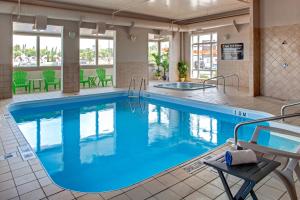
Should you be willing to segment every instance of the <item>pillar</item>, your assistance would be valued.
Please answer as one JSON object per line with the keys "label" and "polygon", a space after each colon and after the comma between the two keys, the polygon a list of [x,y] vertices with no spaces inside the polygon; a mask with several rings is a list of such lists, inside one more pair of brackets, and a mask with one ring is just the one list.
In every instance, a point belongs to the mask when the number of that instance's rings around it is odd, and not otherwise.
{"label": "pillar", "polygon": [[[115,47],[116,57],[115,55],[116,66],[114,67],[114,71],[116,82],[116,88],[128,88],[130,81],[131,77],[134,76],[138,77],[138,79],[144,77],[148,79],[149,74],[148,63],[148,31],[150,30],[139,28],[135,28],[130,32],[137,38],[134,40],[132,40],[129,35],[129,31],[128,27],[118,27],[116,33],[116,43]],[[137,80],[139,85],[139,80]]]}
{"label": "pillar", "polygon": [[258,0],[251,0],[250,3],[250,29],[249,27],[250,33],[250,45],[249,51],[250,49],[249,58],[249,92],[250,96],[259,96],[260,94],[260,41],[260,1]]}
{"label": "pillar", "polygon": [[12,98],[12,73],[13,69],[12,58],[12,46],[13,46],[12,42],[13,30],[12,23],[12,19],[10,15],[0,14],[0,28],[1,26],[0,33],[0,64],[0,99]]}
{"label": "pillar", "polygon": [[66,93],[75,93],[80,91],[80,84],[79,80],[80,75],[79,48],[79,44],[80,30],[79,23],[74,21],[66,21],[63,25],[63,58],[62,79],[62,84],[63,92]]}

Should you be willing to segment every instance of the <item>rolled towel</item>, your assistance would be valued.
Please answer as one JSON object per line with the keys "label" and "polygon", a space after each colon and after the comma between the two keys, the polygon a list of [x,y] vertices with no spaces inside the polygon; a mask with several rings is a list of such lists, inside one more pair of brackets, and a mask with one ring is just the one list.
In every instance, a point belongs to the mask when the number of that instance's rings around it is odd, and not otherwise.
{"label": "rolled towel", "polygon": [[255,153],[253,150],[249,149],[250,150],[240,150],[230,151],[226,151],[225,156],[225,160],[227,165],[231,166],[243,164],[257,163],[258,161]]}

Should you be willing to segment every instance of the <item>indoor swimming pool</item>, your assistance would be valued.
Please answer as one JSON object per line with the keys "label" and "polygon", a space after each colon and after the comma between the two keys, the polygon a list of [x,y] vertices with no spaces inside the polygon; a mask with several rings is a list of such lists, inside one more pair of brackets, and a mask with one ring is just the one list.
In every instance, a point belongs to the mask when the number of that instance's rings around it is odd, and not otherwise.
{"label": "indoor swimming pool", "polygon": [[[9,109],[24,136],[40,160],[49,175],[55,183],[64,188],[82,192],[99,192],[116,190],[127,187],[194,158],[211,150],[225,143],[227,139],[232,138],[234,126],[241,121],[269,116],[269,114],[242,109],[205,103],[191,100],[159,95],[147,94],[142,98],[128,98],[125,92],[115,92],[110,94],[74,97],[18,103],[10,105]],[[299,143],[266,132],[259,142],[264,145],[293,150]],[[240,138],[244,140],[250,139],[254,126],[246,126],[240,129]]]}

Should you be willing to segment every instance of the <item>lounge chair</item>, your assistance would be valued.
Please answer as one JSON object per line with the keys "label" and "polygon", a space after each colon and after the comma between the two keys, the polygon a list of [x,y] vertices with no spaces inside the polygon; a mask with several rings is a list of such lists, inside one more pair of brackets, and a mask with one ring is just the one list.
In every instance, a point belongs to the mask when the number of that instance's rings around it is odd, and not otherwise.
{"label": "lounge chair", "polygon": [[56,78],[56,74],[54,70],[46,70],[42,72],[43,77],[45,86],[44,88],[48,93],[49,87],[49,86],[53,85],[55,90],[56,89],[58,85],[59,89],[61,88],[61,82],[59,78]]}
{"label": "lounge chair", "polygon": [[100,82],[102,86],[105,87],[107,86],[108,82],[111,82],[112,85],[113,83],[112,75],[106,75],[106,70],[102,68],[97,68],[96,71],[97,75],[99,79],[98,86],[100,85]]}
{"label": "lounge chair", "polygon": [[80,83],[84,85],[82,86],[85,87],[86,82],[89,86],[89,89],[91,87],[90,82],[88,79],[84,79],[84,70],[82,69],[80,69]]}
{"label": "lounge chair", "polygon": [[25,91],[28,91],[30,93],[31,86],[30,82],[27,77],[28,77],[28,73],[24,71],[14,71],[13,74],[13,81],[12,85],[13,93],[16,94],[16,89],[19,88],[25,88]]}
{"label": "lounge chair", "polygon": [[239,141],[238,146],[244,149],[251,149],[258,153],[262,154],[262,157],[264,154],[269,155],[273,155],[275,159],[277,156],[287,158],[287,162],[282,166],[282,169],[276,169],[274,172],[279,178],[285,186],[290,196],[291,200],[298,200],[297,196],[293,173],[294,171],[299,181],[300,179],[300,169],[299,165],[300,157],[300,145],[295,153],[271,148],[259,145],[257,143],[259,136],[260,130],[267,130],[275,132],[283,135],[295,137],[300,137],[299,133],[294,132],[292,131],[274,127],[261,126],[257,126],[252,136],[252,139],[248,142]]}

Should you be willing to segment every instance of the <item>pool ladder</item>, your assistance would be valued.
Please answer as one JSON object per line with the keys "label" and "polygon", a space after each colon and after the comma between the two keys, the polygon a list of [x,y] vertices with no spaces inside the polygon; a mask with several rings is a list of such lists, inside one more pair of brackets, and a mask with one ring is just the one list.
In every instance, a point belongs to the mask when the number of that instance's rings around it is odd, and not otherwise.
{"label": "pool ladder", "polygon": [[131,77],[131,78],[128,90],[128,97],[131,98],[140,98],[142,93],[142,90],[146,90],[147,89],[146,82],[146,78],[142,77],[140,83],[138,94],[136,96],[136,79],[135,77]]}

